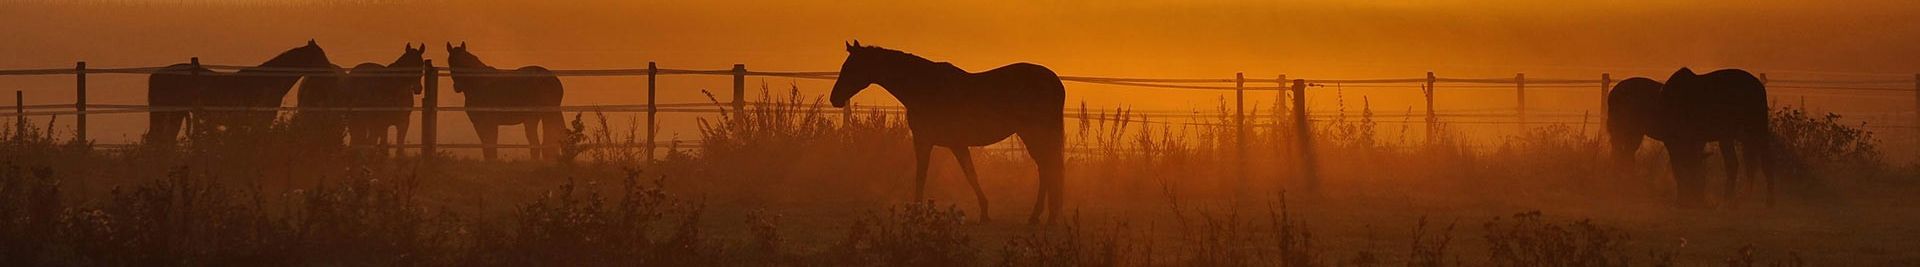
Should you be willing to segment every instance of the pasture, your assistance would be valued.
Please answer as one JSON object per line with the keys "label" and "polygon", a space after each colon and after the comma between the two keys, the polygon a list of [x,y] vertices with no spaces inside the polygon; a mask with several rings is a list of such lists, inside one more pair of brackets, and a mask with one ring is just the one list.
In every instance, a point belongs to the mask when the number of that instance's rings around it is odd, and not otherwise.
{"label": "pasture", "polygon": [[[796,88],[792,94],[764,93],[759,103],[700,122],[697,149],[669,147],[649,163],[635,146],[579,150],[577,144],[639,144],[646,133],[607,122],[639,119],[628,115],[567,111],[568,127],[559,162],[524,160],[484,161],[465,156],[393,156],[350,146],[304,146],[278,141],[302,135],[283,120],[265,129],[189,139],[178,145],[133,144],[124,149],[98,149],[71,142],[70,132],[33,125],[6,132],[0,213],[8,222],[0,231],[0,258],[38,265],[1030,265],[1542,266],[1695,266],[1920,265],[1914,246],[1916,167],[1887,160],[1870,131],[1790,106],[1775,106],[1772,120],[1805,178],[1782,180],[1780,205],[1766,208],[1754,184],[1742,183],[1739,198],[1704,209],[1677,209],[1663,153],[1650,143],[1631,169],[1611,168],[1604,139],[1580,124],[1543,124],[1487,142],[1468,142],[1446,124],[1421,140],[1381,137],[1407,127],[1381,123],[1368,106],[1340,106],[1366,112],[1317,122],[1311,135],[1319,162],[1319,185],[1303,186],[1288,149],[1256,149],[1239,158],[1234,145],[1284,148],[1296,140],[1291,124],[1285,112],[1254,113],[1243,137],[1234,128],[1131,123],[1129,110],[1081,111],[1070,127],[1065,196],[1068,215],[1052,225],[1026,225],[1036,183],[1030,159],[1016,149],[981,149],[974,153],[995,220],[980,223],[971,192],[947,153],[935,153],[926,200],[913,200],[909,133],[899,115],[879,110],[829,111]],[[1710,184],[1719,183],[1718,157],[1708,157]],[[1232,114],[1224,104],[1209,116],[1226,125]]]}

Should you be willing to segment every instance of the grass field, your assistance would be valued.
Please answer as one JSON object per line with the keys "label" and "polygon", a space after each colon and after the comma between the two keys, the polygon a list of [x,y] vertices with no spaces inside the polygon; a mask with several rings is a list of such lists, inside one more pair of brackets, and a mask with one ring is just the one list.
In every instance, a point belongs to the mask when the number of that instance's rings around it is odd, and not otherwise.
{"label": "grass field", "polygon": [[[94,150],[47,130],[7,131],[0,162],[0,261],[17,266],[104,265],[852,265],[923,266],[961,265],[1606,266],[1849,266],[1920,265],[1916,167],[1885,162],[1870,132],[1792,108],[1776,108],[1775,127],[1798,175],[1780,178],[1780,205],[1765,207],[1760,184],[1743,182],[1736,198],[1705,210],[1675,209],[1662,151],[1650,143],[1631,168],[1613,168],[1602,139],[1568,124],[1537,127],[1490,144],[1469,144],[1451,130],[1420,140],[1386,140],[1377,131],[1406,131],[1379,126],[1368,114],[1317,124],[1314,138],[1321,166],[1320,185],[1309,189],[1297,176],[1290,127],[1251,128],[1246,173],[1239,174],[1231,128],[1127,123],[1128,110],[1088,114],[1067,130],[1073,140],[1067,191],[1070,213],[1051,225],[1027,225],[1036,180],[1032,165],[1017,147],[975,153],[992,211],[982,215],[951,157],[937,150],[927,200],[911,200],[911,152],[903,119],[883,112],[860,112],[846,119],[806,98],[793,95],[762,100],[797,104],[757,107],[701,122],[701,149],[674,149],[647,163],[632,149],[569,150],[569,162],[486,161],[449,157],[430,163],[415,154],[395,157],[343,147],[299,142],[297,126],[202,134],[177,145],[146,145],[127,150]],[[572,143],[637,143],[634,129],[610,129],[600,114],[578,114]],[[1292,125],[1285,114],[1261,114],[1254,125]]]}

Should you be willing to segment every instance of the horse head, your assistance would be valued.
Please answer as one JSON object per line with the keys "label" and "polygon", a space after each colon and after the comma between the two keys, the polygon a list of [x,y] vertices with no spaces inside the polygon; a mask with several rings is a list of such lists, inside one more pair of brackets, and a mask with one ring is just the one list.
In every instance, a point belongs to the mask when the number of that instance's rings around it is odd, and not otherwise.
{"label": "horse head", "polygon": [[[448,55],[448,65],[451,70],[456,73],[460,72],[464,69],[477,68],[483,68],[488,67],[477,56],[469,52],[467,44],[463,42],[457,46],[447,42],[446,48]],[[463,79],[454,79],[454,89],[456,93],[463,93],[464,89],[459,85]]]}
{"label": "horse head", "polygon": [[[388,69],[401,70],[416,70],[425,66],[424,58],[425,44],[421,44],[417,49],[410,44],[406,44],[403,54],[391,64],[387,65]],[[423,94],[423,88],[417,81],[411,88],[413,94]],[[416,74],[422,73],[418,71],[412,72]]]}
{"label": "horse head", "polygon": [[1635,77],[1620,81],[1608,93],[1607,98],[1606,123],[1616,162],[1622,167],[1629,166],[1636,152],[1645,138],[1649,136],[1658,139],[1666,136],[1660,126],[1662,109],[1661,91],[1663,84],[1648,78]]}
{"label": "horse head", "polygon": [[409,43],[405,46],[403,54],[394,61],[386,66],[391,67],[418,67],[424,65],[424,58],[425,46],[424,44],[416,48]]}
{"label": "horse head", "polygon": [[848,56],[844,61],[830,95],[830,102],[833,107],[845,107],[848,103],[850,98],[875,82],[876,72],[883,71],[887,68],[878,65],[873,52],[878,47],[869,47],[860,45],[857,40],[852,43],[846,45]]}

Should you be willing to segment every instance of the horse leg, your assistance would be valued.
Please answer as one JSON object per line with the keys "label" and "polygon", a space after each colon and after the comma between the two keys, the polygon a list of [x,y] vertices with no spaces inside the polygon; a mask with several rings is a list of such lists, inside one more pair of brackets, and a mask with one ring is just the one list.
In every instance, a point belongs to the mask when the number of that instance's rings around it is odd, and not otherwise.
{"label": "horse leg", "polygon": [[1726,175],[1724,189],[1724,205],[1732,206],[1736,199],[1737,194],[1736,185],[1739,179],[1740,169],[1740,159],[1737,153],[1739,143],[1731,139],[1718,142],[1723,159]]}
{"label": "horse leg", "polygon": [[537,118],[528,118],[522,125],[530,150],[530,157],[536,160],[544,159],[546,155],[545,150],[541,145],[554,145],[552,144],[542,144],[539,130],[541,121]]}
{"label": "horse leg", "polygon": [[390,146],[389,141],[386,135],[388,127],[385,125],[378,125],[372,129],[368,134],[375,143],[375,146],[369,151],[374,151],[379,156],[383,158],[388,157],[387,148]]}
{"label": "horse leg", "polygon": [[1617,132],[1610,132],[1610,139],[1614,161],[1617,170],[1631,170],[1638,149],[1641,145],[1644,139],[1644,134],[1626,129],[1618,129]]}
{"label": "horse leg", "polygon": [[1667,140],[1666,144],[1677,193],[1676,204],[1683,208],[1698,208],[1703,201],[1704,183],[1701,170],[1703,142],[1678,140]]}
{"label": "horse leg", "polygon": [[[403,120],[398,123],[394,124],[395,130],[394,140],[397,146],[394,149],[394,157],[404,157],[404,154],[409,124]],[[384,131],[380,134],[385,135]]]}
{"label": "horse leg", "polygon": [[924,190],[928,168],[930,155],[933,145],[928,141],[916,137],[914,143],[916,168],[915,173],[915,196],[914,201],[919,201],[924,199]]}
{"label": "horse leg", "polygon": [[497,147],[496,147],[498,131],[498,125],[475,123],[475,130],[481,141],[483,154],[484,159],[490,161],[497,159]]}
{"label": "horse leg", "polygon": [[183,112],[165,111],[167,112],[154,112],[150,114],[150,129],[147,135],[147,142],[150,144],[170,143],[177,135],[185,116]]}
{"label": "horse leg", "polygon": [[958,162],[966,178],[976,194],[977,201],[980,206],[980,222],[985,222],[990,221],[988,205],[988,200],[978,181],[976,171],[970,155],[969,148],[965,146],[948,147]]}
{"label": "horse leg", "polygon": [[[1036,163],[1039,174],[1040,182],[1041,198],[1036,200],[1046,202],[1048,217],[1048,223],[1052,224],[1058,217],[1064,202],[1064,162],[1063,148],[1064,134],[1062,128],[1059,124],[1052,124],[1052,126],[1027,132],[1023,132],[1019,135],[1028,148],[1029,155]],[[1030,224],[1037,223],[1040,212],[1039,204],[1036,204],[1035,214],[1030,218]]]}

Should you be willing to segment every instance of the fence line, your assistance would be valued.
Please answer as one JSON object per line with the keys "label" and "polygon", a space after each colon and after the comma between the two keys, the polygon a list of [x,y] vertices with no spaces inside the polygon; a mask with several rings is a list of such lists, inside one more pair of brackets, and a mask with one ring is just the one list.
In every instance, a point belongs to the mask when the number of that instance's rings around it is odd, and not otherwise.
{"label": "fence line", "polygon": [[[78,115],[78,134],[84,137],[87,114],[108,114],[191,111],[318,111],[363,112],[422,111],[422,143],[413,146],[425,150],[480,147],[474,144],[437,144],[437,111],[492,112],[647,112],[646,158],[650,160],[656,144],[657,113],[717,113],[745,111],[745,76],[824,80],[838,79],[838,72],[750,71],[741,63],[729,69],[664,69],[651,62],[644,68],[588,69],[552,69],[550,73],[534,74],[489,69],[434,67],[430,60],[419,69],[351,72],[338,68],[291,68],[201,64],[196,57],[188,64],[160,67],[88,68],[80,61],[72,68],[0,70],[0,76],[33,75],[76,75],[76,103],[31,105],[15,104],[13,116]],[[1234,92],[1234,109],[1211,110],[1220,114],[1203,114],[1201,110],[1117,110],[1111,113],[1104,110],[1063,110],[1067,118],[1092,119],[1150,123],[1236,127],[1236,135],[1244,135],[1247,126],[1285,126],[1250,123],[1245,105],[1245,91],[1275,91],[1275,106],[1291,107],[1295,130],[1304,137],[1313,123],[1345,118],[1345,114],[1321,115],[1330,111],[1305,109],[1306,87],[1419,89],[1425,98],[1424,122],[1431,137],[1434,124],[1592,124],[1605,121],[1606,95],[1616,81],[1604,72],[1599,79],[1527,79],[1523,73],[1507,78],[1440,77],[1429,71],[1425,77],[1364,79],[1287,79],[1286,74],[1272,80],[1247,80],[1243,74],[1232,78],[1160,78],[1078,76],[1059,76],[1060,81],[1128,87]],[[226,107],[189,107],[86,103],[86,74],[168,74],[226,76],[278,76],[421,77],[425,93],[419,107],[400,108]],[[438,101],[438,82],[443,75],[501,77],[550,76],[581,77],[646,77],[647,100],[646,105],[588,105],[545,107],[440,107]],[[733,76],[732,102],[655,104],[656,81],[660,75],[688,75]],[[1912,80],[1873,79],[1831,80],[1768,79],[1763,72],[1756,76],[1772,88],[1815,91],[1840,95],[1858,95],[1915,92],[1916,112],[1920,112],[1920,74]],[[1516,108],[1495,109],[1440,109],[1435,106],[1435,93],[1441,89],[1460,90],[1503,90],[1514,89]],[[1595,90],[1601,111],[1596,113],[1526,108],[1528,88],[1556,91]],[[1301,152],[1303,176],[1312,177],[1311,141],[1301,140],[1293,149]],[[773,106],[806,107],[808,112],[826,112],[820,104],[750,103],[760,108]],[[903,114],[904,108],[893,106],[866,106],[867,112]],[[1412,111],[1399,113],[1373,113],[1377,117],[1415,117]],[[1515,120],[1468,120],[1444,121],[1440,118],[1510,118]],[[1186,118],[1191,122],[1154,121],[1148,118]],[[854,108],[840,110],[843,116],[851,119]],[[1411,121],[1375,120],[1376,123],[1415,123]],[[1207,123],[1202,119],[1218,119],[1221,123]],[[1244,154],[1245,142],[1235,149]],[[1919,115],[1912,125],[1920,125]],[[1910,82],[1914,88],[1901,87]]]}

